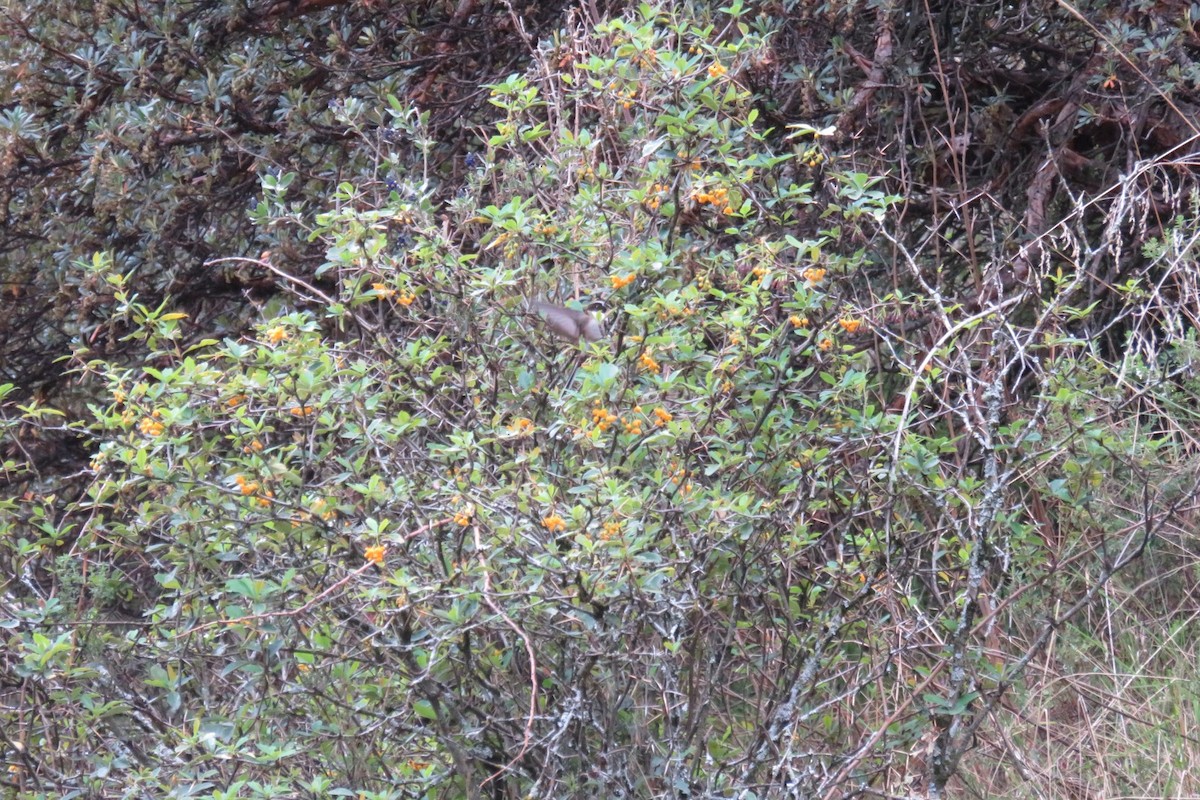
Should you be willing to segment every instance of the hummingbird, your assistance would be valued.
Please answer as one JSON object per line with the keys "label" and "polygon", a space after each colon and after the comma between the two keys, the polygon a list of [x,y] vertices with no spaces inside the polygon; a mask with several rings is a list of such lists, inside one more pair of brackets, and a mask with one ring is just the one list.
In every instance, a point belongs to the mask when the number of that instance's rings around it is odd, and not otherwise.
{"label": "hummingbird", "polygon": [[562,339],[573,342],[583,339],[589,342],[596,342],[602,339],[604,334],[600,321],[589,312],[564,307],[541,301],[530,301],[530,308],[539,315],[550,331]]}

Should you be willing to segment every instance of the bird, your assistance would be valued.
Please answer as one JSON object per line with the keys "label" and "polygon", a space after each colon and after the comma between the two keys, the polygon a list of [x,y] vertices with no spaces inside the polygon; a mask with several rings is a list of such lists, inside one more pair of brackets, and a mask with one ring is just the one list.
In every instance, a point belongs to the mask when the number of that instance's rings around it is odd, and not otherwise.
{"label": "bird", "polygon": [[560,306],[542,301],[531,301],[530,308],[541,317],[550,331],[562,339],[573,342],[583,339],[589,342],[597,342],[603,338],[604,334],[600,321],[590,313]]}

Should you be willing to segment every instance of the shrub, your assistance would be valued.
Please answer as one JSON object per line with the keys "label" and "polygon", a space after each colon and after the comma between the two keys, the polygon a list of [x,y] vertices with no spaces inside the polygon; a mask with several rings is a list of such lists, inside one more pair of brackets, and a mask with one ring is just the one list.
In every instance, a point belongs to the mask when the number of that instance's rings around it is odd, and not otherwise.
{"label": "shrub", "polygon": [[[349,96],[330,110],[366,162],[313,209],[296,171],[266,170],[250,219],[278,243],[306,240],[324,254],[315,275],[302,274],[285,249],[212,258],[208,266],[268,276],[288,293],[265,304],[247,334],[207,337],[186,312],[141,291],[120,260],[102,251],[79,271],[111,296],[111,320],[144,348],[145,358],[127,363],[78,348],[72,373],[108,390],[71,429],[93,444],[86,496],[62,508],[52,495],[6,500],[9,574],[30,576],[12,627],[7,665],[42,709],[23,712],[22,780],[75,792],[269,796],[336,793],[375,797],[581,796],[676,797],[822,796],[863,786],[942,791],[1006,696],[1021,691],[1030,660],[1196,493],[1163,477],[1187,462],[1181,429],[1163,421],[1148,440],[1129,421],[1194,396],[1176,382],[1106,386],[1114,371],[1083,334],[1085,271],[1035,259],[1025,286],[953,297],[895,215],[894,177],[862,173],[820,119],[772,129],[747,83],[770,58],[770,21],[734,4],[717,16],[646,6],[589,30],[569,28],[538,52],[532,68],[488,87],[497,118],[465,160],[461,192],[438,179],[431,116],[392,96],[374,104]],[[532,300],[605,309],[606,341],[564,343],[529,310]],[[1048,562],[1048,536],[1066,536],[1098,555],[1090,584]],[[1042,619],[1027,586],[1069,592],[1075,607]],[[1129,369],[1189,355],[1183,344],[1140,349]],[[1131,286],[1112,319],[1130,321],[1155,306]],[[1191,248],[1164,235],[1165,271],[1178,279]],[[55,411],[26,404],[21,423],[53,428]],[[1046,240],[1077,247],[1071,214]]]}

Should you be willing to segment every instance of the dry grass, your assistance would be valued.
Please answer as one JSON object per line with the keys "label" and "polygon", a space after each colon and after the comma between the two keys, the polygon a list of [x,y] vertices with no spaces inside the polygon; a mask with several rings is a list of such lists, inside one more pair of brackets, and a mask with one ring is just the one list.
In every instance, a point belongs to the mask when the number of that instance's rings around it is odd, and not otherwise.
{"label": "dry grass", "polygon": [[[1194,624],[1200,615],[1200,551],[1182,519],[1173,533],[1158,539],[1138,566],[1110,582],[1075,620],[1056,632],[1040,656],[1030,663],[1023,682],[980,734],[976,748],[964,765],[961,788],[973,796],[1075,800],[1200,796],[1200,695],[1196,677],[1200,668],[1200,629]],[[1019,648],[1036,631],[1038,620],[1014,616],[1006,645]],[[1057,613],[1060,604],[1046,595],[1043,612]],[[1036,601],[1021,611],[1037,611]]]}

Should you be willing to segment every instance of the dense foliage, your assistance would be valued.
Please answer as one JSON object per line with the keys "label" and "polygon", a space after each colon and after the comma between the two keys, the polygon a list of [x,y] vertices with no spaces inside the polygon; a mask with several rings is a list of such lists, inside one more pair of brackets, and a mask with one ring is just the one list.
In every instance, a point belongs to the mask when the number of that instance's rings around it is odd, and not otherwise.
{"label": "dense foliage", "polygon": [[[0,733],[9,791],[20,797],[790,797],[1072,791],[1085,779],[1101,794],[1198,786],[1186,738],[1152,718],[1170,707],[1186,729],[1196,707],[1145,678],[1188,647],[1196,473],[1195,225],[1200,212],[1188,147],[1194,32],[1169,3],[1112,11],[1107,4],[772,4],[519,7],[462,1],[450,8],[382,2],[211,3],[5,9],[0,32],[13,47],[3,98],[6,316],[2,322],[4,631]],[[531,302],[602,309],[607,336],[596,343],[556,339]],[[1103,714],[1105,691],[1149,717],[1111,770],[1101,745],[1128,719]],[[1162,614],[1176,626],[1146,659],[1147,622]],[[1072,721],[1089,736],[1076,772],[1057,762],[1075,743]],[[1068,693],[1057,686],[1098,661],[1108,672]]]}

